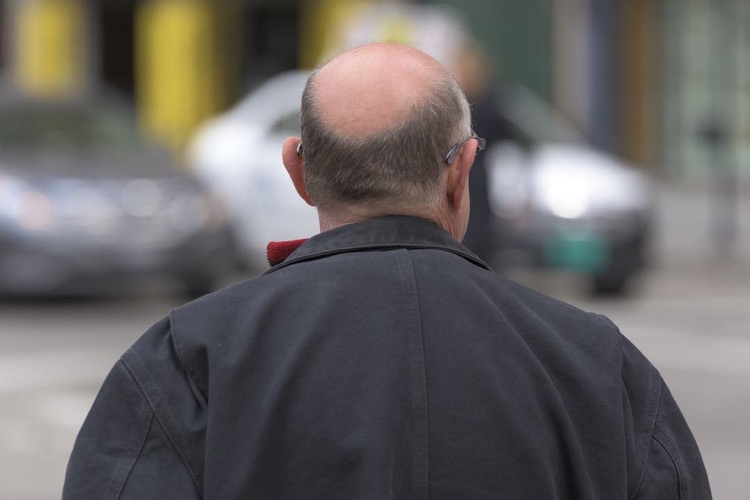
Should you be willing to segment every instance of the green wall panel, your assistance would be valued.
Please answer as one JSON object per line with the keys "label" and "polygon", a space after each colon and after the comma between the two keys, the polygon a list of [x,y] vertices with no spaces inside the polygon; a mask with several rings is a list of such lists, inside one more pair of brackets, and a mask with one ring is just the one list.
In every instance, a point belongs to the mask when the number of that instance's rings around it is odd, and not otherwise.
{"label": "green wall panel", "polygon": [[551,52],[552,0],[441,0],[430,3],[439,3],[453,6],[463,12],[469,22],[471,31],[496,61],[500,73],[529,87],[546,99],[550,100],[551,90]]}

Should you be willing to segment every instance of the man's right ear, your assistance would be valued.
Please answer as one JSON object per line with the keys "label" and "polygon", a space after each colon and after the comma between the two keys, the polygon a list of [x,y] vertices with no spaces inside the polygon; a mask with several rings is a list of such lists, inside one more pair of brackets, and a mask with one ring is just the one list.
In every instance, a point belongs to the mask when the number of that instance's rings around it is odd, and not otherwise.
{"label": "man's right ear", "polygon": [[312,199],[306,190],[304,179],[304,163],[303,154],[301,146],[301,141],[299,137],[289,137],[284,142],[282,148],[282,161],[286,169],[299,196],[310,206],[314,206]]}

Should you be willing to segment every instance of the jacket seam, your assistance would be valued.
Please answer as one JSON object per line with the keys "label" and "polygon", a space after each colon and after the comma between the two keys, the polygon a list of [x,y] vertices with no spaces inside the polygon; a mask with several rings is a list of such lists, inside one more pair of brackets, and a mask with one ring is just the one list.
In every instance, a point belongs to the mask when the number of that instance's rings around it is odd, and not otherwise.
{"label": "jacket seam", "polygon": [[[144,407],[141,413],[136,430],[131,438],[132,446],[127,450],[126,455],[118,463],[110,485],[107,489],[104,499],[110,498],[114,500],[121,498],[128,479],[134,467],[141,455],[149,434],[153,420],[153,413],[147,401],[144,401]],[[127,370],[129,375],[133,378],[131,373]]]}
{"label": "jacket seam", "polygon": [[685,489],[682,471],[681,462],[678,454],[671,444],[671,443],[660,429],[658,423],[657,426],[658,434],[665,436],[662,438],[655,432],[652,439],[662,447],[670,458],[677,477],[678,491],[679,500],[689,500],[689,492]]}
{"label": "jacket seam", "polygon": [[415,272],[409,252],[405,249],[400,249],[396,255],[403,280],[403,287],[404,301],[408,310],[410,326],[407,330],[409,334],[409,352],[412,387],[412,413],[414,421],[416,439],[413,460],[415,474],[414,479],[414,498],[426,500],[429,496],[428,488],[429,482],[429,422],[426,365],[424,345],[424,333],[422,328]]}
{"label": "jacket seam", "polygon": [[[192,464],[184,450],[184,445],[182,438],[177,432],[177,427],[161,393],[158,388],[151,380],[147,372],[133,351],[128,351],[123,358],[124,364],[135,380],[141,391],[143,393],[155,416],[160,423],[175,452],[186,467],[191,478],[201,498],[203,498],[203,494],[201,485],[202,479],[198,475],[196,464]],[[136,376],[136,372],[142,373],[145,379],[143,380]],[[128,357],[132,362],[134,366],[129,365],[124,357]]]}
{"label": "jacket seam", "polygon": [[198,385],[200,383],[203,387],[207,387],[207,383],[200,376],[190,365],[185,362],[184,347],[181,339],[178,333],[178,326],[179,320],[178,315],[174,309],[169,314],[169,320],[172,327],[170,331],[172,338],[172,343],[174,347],[176,356],[184,368],[191,391],[202,409],[207,408],[208,395],[203,393]]}
{"label": "jacket seam", "polygon": [[[641,441],[644,451],[642,460],[640,460],[636,475],[638,479],[634,488],[629,498],[634,499],[639,492],[645,479],[647,469],[650,458],[650,445],[651,441],[654,437],[655,428],[661,400],[661,379],[653,365],[649,365],[649,386],[647,392],[650,395],[644,415],[647,419],[647,431],[645,432]],[[658,383],[654,384],[655,380]],[[654,385],[658,387],[653,388]]]}

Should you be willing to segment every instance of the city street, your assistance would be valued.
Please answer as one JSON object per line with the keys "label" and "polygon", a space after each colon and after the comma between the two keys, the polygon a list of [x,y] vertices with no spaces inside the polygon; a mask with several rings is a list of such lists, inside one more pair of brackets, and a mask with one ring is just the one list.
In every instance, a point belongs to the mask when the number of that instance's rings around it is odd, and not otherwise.
{"label": "city street", "polygon": [[[716,500],[750,500],[750,105],[750,1],[627,0],[560,2],[453,0],[276,0],[272,1],[158,0],[0,0],[0,320],[0,500],[59,500],[75,439],[105,378],[122,354],[152,325],[194,296],[249,278],[259,271],[236,271],[265,264],[266,242],[300,238],[360,218],[393,214],[432,216],[454,235],[471,211],[467,245],[513,280],[586,310],[608,316],[660,371],[696,437]],[[434,292],[447,301],[459,296],[481,320],[484,303],[449,285]],[[83,292],[89,283],[100,286],[86,298],[19,298],[16,294]],[[592,274],[585,276],[510,268],[516,263],[548,265]],[[387,325],[375,313],[356,316],[357,326]],[[452,387],[430,384],[433,406],[441,389],[452,396]],[[280,308],[276,302],[259,324],[272,324]],[[313,76],[310,72],[343,51],[348,53]],[[329,299],[338,309],[356,314],[359,309]],[[499,230],[480,225],[483,211]],[[330,320],[326,310],[315,327]],[[212,363],[211,380],[220,380]]]}
{"label": "city street", "polygon": [[[717,499],[750,499],[745,478],[750,466],[750,368],[750,336],[746,325],[750,324],[750,269],[716,264],[697,268],[678,265],[662,268],[643,280],[637,293],[625,300],[594,300],[579,291],[576,279],[566,276],[541,277],[531,275],[522,277],[534,286],[586,309],[609,315],[625,334],[651,358],[671,387],[701,445]],[[149,326],[180,301],[158,293],[146,298],[127,297],[63,302],[14,302],[0,304],[0,468],[3,472],[0,498],[12,500],[50,500],[59,497],[65,465],[76,433],[104,376],[123,350]]]}

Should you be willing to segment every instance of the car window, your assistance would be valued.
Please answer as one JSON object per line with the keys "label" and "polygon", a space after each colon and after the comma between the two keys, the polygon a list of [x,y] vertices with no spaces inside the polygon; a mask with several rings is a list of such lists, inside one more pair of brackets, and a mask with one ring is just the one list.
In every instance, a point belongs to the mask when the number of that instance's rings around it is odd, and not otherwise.
{"label": "car window", "polygon": [[525,87],[519,84],[506,84],[502,88],[504,107],[504,114],[512,123],[536,142],[552,142],[579,144],[587,142],[582,134],[558,111],[540,97]]}
{"label": "car window", "polygon": [[56,152],[74,153],[95,150],[116,152],[131,149],[139,140],[134,124],[126,118],[105,109],[60,109],[40,107],[18,107],[0,111],[0,152],[37,152],[41,153]]}
{"label": "car window", "polygon": [[284,115],[274,122],[271,127],[271,133],[275,135],[295,135],[300,133],[301,127],[301,119],[299,111]]}

